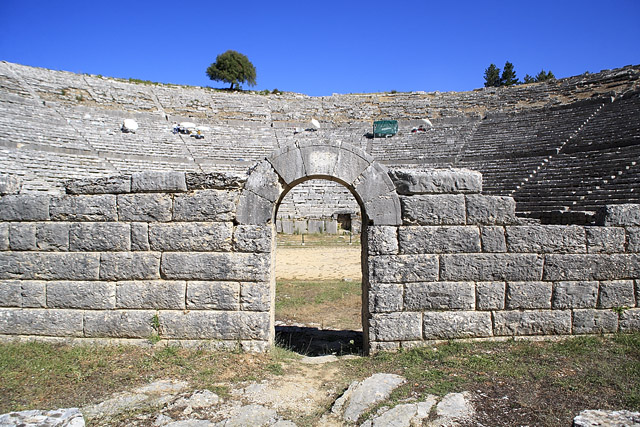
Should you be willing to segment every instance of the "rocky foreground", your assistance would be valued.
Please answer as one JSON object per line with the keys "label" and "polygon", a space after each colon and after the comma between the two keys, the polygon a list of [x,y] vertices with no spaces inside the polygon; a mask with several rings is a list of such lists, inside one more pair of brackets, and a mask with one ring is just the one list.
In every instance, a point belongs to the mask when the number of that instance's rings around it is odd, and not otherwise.
{"label": "rocky foreground", "polygon": [[[232,384],[224,396],[207,389],[194,391],[186,381],[159,380],[133,390],[119,393],[100,403],[82,408],[61,409],[50,411],[31,410],[0,415],[0,426],[49,426],[80,427],[85,425],[110,426],[116,425],[185,427],[190,426],[265,426],[288,427],[299,425],[333,426],[358,425],[365,427],[400,426],[483,426],[475,418],[475,403],[483,397],[470,392],[450,393],[442,397],[430,395],[419,399],[411,396],[399,399],[391,395],[394,390],[406,382],[405,378],[397,374],[377,373],[359,382],[353,382],[345,391],[337,390],[329,378],[337,372],[331,368],[331,362],[337,360],[336,355],[303,358],[297,371],[294,375],[277,376],[259,382],[253,381]],[[573,425],[577,427],[602,426],[640,426],[640,412],[587,410],[574,417]]]}

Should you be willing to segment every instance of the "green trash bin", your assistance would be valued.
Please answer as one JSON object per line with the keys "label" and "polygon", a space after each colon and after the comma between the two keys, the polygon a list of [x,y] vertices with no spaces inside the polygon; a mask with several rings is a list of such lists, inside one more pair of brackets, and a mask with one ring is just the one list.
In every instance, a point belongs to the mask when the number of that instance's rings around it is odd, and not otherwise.
{"label": "green trash bin", "polygon": [[373,130],[374,138],[391,137],[396,134],[397,134],[398,130],[398,124],[397,120],[382,120],[380,121],[374,121],[373,126]]}

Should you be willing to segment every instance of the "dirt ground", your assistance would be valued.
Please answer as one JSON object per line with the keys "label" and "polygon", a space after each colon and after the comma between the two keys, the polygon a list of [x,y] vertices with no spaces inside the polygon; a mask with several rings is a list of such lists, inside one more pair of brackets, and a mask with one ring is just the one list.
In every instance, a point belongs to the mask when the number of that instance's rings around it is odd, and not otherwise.
{"label": "dirt ground", "polygon": [[294,247],[278,247],[276,253],[276,280],[346,280],[361,281],[361,252],[359,244],[353,246]]}

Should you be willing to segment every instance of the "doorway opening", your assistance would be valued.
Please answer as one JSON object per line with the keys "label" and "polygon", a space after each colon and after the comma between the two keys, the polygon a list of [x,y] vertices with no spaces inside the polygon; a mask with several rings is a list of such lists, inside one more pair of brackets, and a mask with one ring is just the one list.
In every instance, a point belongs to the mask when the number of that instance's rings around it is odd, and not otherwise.
{"label": "doorway opening", "polygon": [[276,344],[302,354],[313,356],[328,354],[363,354],[363,296],[362,241],[361,236],[362,212],[359,204],[347,188],[335,182],[323,179],[310,179],[294,186],[281,200],[276,209],[276,267],[275,322]]}

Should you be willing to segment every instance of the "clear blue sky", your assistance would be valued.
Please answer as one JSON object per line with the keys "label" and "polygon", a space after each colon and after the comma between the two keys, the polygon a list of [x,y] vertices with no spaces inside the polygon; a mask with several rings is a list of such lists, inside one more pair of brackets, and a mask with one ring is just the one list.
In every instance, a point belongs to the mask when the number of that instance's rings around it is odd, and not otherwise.
{"label": "clear blue sky", "polygon": [[232,48],[247,55],[257,69],[257,90],[276,88],[316,96],[344,93],[396,91],[463,91],[483,87],[483,71],[491,62],[502,68],[506,60],[513,62],[518,78],[535,74],[543,68],[563,77],[640,63],[640,0],[434,1],[397,0],[393,1],[226,1],[66,1],[0,0],[0,60],[59,70],[200,86],[225,87],[224,83],[209,81],[204,72],[220,53]]}

